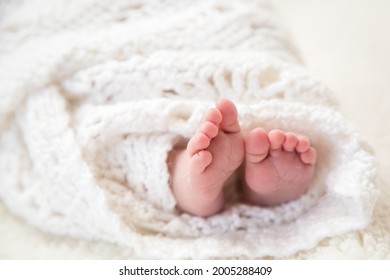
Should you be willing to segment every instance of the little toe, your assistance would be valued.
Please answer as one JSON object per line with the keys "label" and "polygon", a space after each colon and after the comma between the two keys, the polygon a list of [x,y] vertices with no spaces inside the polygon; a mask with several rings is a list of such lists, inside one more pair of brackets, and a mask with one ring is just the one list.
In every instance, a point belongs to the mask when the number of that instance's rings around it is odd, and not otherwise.
{"label": "little toe", "polygon": [[191,138],[187,145],[187,150],[191,156],[192,156],[198,152],[207,148],[210,144],[210,138],[205,134],[201,132],[200,132],[195,135],[195,136]]}
{"label": "little toe", "polygon": [[296,147],[296,151],[299,153],[303,153],[307,151],[310,147],[310,142],[308,138],[304,136],[298,136],[298,143]]}
{"label": "little toe", "polygon": [[241,129],[238,120],[238,114],[237,109],[233,102],[227,99],[221,99],[217,104],[217,109],[219,109],[222,115],[222,119],[221,124],[220,126],[223,131],[227,133],[236,133],[240,132]]}
{"label": "little toe", "polygon": [[281,130],[275,129],[268,133],[268,135],[270,143],[270,155],[274,157],[277,157],[280,153],[282,150],[282,146],[285,139],[285,134]]}
{"label": "little toe", "polygon": [[267,134],[264,130],[260,128],[255,128],[257,129],[252,130],[248,136],[247,137],[245,142],[246,160],[251,163],[258,163],[262,161],[268,156],[270,147],[270,142]]}
{"label": "little toe", "polygon": [[311,147],[305,152],[300,154],[301,161],[307,164],[312,165],[316,162],[317,154],[316,150],[312,147]]}
{"label": "little toe", "polygon": [[212,154],[208,151],[203,150],[193,155],[192,157],[190,169],[197,172],[201,173],[205,171],[207,167],[211,164],[212,160]]}
{"label": "little toe", "polygon": [[285,134],[285,139],[283,143],[283,149],[288,152],[293,152],[298,143],[298,139],[297,136],[293,133],[289,132]]}

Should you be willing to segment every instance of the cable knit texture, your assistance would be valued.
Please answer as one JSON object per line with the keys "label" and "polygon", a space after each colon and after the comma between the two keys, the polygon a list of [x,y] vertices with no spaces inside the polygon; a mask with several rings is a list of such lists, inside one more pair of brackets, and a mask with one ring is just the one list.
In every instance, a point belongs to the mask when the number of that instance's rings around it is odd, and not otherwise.
{"label": "cable knit texture", "polygon": [[[153,1],[106,1],[100,0],[68,1],[6,1],[1,4],[0,63],[0,199],[15,213],[41,229],[56,234],[107,241],[134,248],[139,255],[158,258],[243,258],[284,257],[315,246],[322,239],[366,227],[370,221],[376,198],[374,159],[357,132],[335,109],[328,90],[301,65],[299,57],[266,1],[241,0],[227,1]],[[232,179],[226,191],[227,205],[224,212],[206,219],[178,212],[169,185],[167,154],[177,142],[191,137],[199,126],[206,111],[220,98],[229,98],[238,105],[240,123],[245,132],[259,125],[267,130],[277,128],[307,135],[319,153],[314,180],[308,192],[297,200],[274,208],[265,208],[246,205],[240,202],[236,180]]]}

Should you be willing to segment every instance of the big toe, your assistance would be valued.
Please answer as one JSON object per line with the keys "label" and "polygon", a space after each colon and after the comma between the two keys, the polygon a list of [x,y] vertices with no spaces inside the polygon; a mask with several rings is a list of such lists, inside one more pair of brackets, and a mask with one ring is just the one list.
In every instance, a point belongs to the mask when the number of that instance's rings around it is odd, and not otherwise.
{"label": "big toe", "polygon": [[264,160],[268,155],[270,147],[270,142],[267,134],[264,130],[260,128],[256,128],[250,132],[245,141],[246,160],[250,163],[258,163]]}
{"label": "big toe", "polygon": [[222,99],[217,103],[217,107],[220,111],[222,115],[222,121],[220,125],[220,127],[224,132],[229,133],[237,133],[241,131],[240,126],[238,120],[238,112],[236,107],[233,102],[227,99]]}

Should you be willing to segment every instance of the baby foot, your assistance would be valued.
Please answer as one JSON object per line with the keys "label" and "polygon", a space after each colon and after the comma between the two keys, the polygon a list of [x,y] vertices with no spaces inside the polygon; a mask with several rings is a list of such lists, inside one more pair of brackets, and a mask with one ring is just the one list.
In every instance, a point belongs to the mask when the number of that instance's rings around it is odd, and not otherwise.
{"label": "baby foot", "polygon": [[238,121],[237,109],[231,101],[227,100],[220,100],[215,108],[210,109],[206,115],[203,123],[197,132],[190,140],[185,151],[181,151],[177,152],[176,159],[171,174],[172,187],[178,206],[183,210],[189,213],[201,216],[208,216],[216,213],[222,209],[224,203],[222,190],[225,182],[242,163],[244,155],[244,141]]}
{"label": "baby foot", "polygon": [[246,153],[245,168],[245,197],[249,203],[265,206],[273,206],[296,199],[306,191],[313,176],[316,159],[316,150],[310,144],[309,140],[303,136],[298,136],[293,133],[285,133],[279,130],[273,130],[267,134],[262,128],[255,129],[247,136],[245,144]]}

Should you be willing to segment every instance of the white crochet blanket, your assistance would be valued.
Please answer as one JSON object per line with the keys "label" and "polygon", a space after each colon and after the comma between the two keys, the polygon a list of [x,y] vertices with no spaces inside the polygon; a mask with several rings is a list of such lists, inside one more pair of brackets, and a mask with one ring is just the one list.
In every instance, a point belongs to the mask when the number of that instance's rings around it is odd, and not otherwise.
{"label": "white crochet blanket", "polygon": [[[106,241],[133,248],[138,255],[159,258],[243,258],[284,257],[313,247],[323,239],[366,227],[370,221],[377,194],[374,183],[375,161],[353,126],[334,109],[327,89],[303,68],[289,40],[270,10],[266,1],[107,1],[99,0],[77,1],[11,1],[2,7],[0,50],[0,199],[10,210],[42,230],[61,235]],[[307,193],[296,201],[274,208],[255,207],[240,203],[234,179],[226,192],[229,202],[224,212],[206,219],[177,212],[170,188],[166,162],[167,154],[178,140],[190,138],[198,127],[204,114],[220,98],[229,98],[238,105],[240,122],[245,131],[260,125],[266,129],[278,128],[307,135],[319,153],[314,181]]]}

